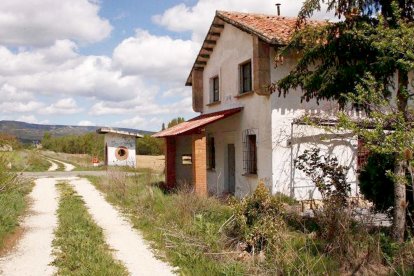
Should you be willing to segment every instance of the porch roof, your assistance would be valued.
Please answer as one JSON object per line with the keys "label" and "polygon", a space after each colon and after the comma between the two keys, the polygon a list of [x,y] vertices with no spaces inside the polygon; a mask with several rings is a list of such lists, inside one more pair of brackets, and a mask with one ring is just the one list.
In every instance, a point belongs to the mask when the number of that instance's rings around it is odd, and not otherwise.
{"label": "porch roof", "polygon": [[237,108],[225,110],[208,114],[204,114],[187,121],[175,126],[155,134],[152,136],[159,138],[183,135],[196,132],[205,126],[233,115],[239,112],[244,108],[241,107]]}

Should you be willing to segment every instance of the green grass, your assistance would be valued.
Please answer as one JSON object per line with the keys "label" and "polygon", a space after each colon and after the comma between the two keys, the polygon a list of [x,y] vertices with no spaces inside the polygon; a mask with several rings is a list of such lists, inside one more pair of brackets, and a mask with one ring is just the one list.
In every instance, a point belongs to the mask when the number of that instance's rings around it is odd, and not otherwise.
{"label": "green grass", "polygon": [[9,235],[19,226],[19,220],[27,208],[28,202],[26,196],[31,190],[33,186],[32,182],[17,178],[15,174],[4,171],[4,164],[0,161],[0,249],[4,248],[4,240]]}
{"label": "green grass", "polygon": [[32,172],[47,171],[51,164],[45,159],[41,155],[38,150],[19,150],[15,151],[2,153],[6,163],[11,163],[11,171],[20,172],[24,171],[28,172]]}
{"label": "green grass", "polygon": [[281,239],[278,248],[280,252],[271,256],[266,254],[266,260],[259,261],[245,252],[235,249],[236,241],[225,235],[222,226],[233,215],[233,209],[227,203],[215,198],[200,198],[187,190],[178,191],[174,193],[166,194],[154,184],[161,180],[160,176],[149,174],[142,174],[131,177],[120,172],[108,177],[87,177],[100,190],[105,194],[108,201],[120,207],[131,219],[135,227],[142,231],[145,239],[152,241],[155,248],[171,263],[180,268],[181,275],[273,275],[277,274],[296,275],[303,272],[308,275],[325,274],[329,271],[333,275],[337,274],[334,270],[338,271],[338,264],[320,252],[316,243],[305,234],[287,229],[280,235]]}
{"label": "green grass", "polygon": [[58,215],[59,225],[55,233],[55,239],[53,242],[55,249],[54,253],[56,257],[54,264],[58,269],[57,275],[128,275],[125,267],[118,261],[114,260],[111,251],[104,241],[102,229],[98,227],[91,217],[87,210],[81,197],[77,195],[70,185],[66,183],[62,183],[58,185],[60,193],[60,201],[57,213]]}
{"label": "green grass", "polygon": [[159,176],[148,174],[142,174],[131,177],[127,177],[125,173],[116,173],[111,178],[95,177],[88,177],[98,189],[105,193],[108,201],[122,208],[124,212],[130,216],[134,226],[142,231],[146,239],[152,241],[154,246],[165,254],[166,259],[174,265],[180,268],[181,275],[243,275],[247,274],[246,264],[235,259],[233,254],[222,254],[226,250],[222,234],[218,231],[222,225],[232,214],[232,209],[215,198],[200,198],[185,192],[180,192],[173,194],[166,194],[156,186],[149,184],[159,181]]}

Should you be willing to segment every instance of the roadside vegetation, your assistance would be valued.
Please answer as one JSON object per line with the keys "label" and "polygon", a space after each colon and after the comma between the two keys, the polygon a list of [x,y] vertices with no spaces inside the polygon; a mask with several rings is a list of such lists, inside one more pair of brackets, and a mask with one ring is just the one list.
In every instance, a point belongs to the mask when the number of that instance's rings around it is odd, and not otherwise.
{"label": "roadside vegetation", "polygon": [[5,239],[12,234],[19,225],[19,221],[27,208],[28,202],[26,195],[31,191],[33,184],[32,182],[22,179],[12,172],[9,172],[6,168],[6,163],[3,157],[0,156],[0,252],[3,248]]}
{"label": "roadside vegetation", "polygon": [[81,197],[77,195],[71,186],[65,182],[58,185],[60,193],[60,201],[58,211],[59,226],[55,232],[55,239],[53,242],[55,249],[54,253],[56,258],[53,263],[58,269],[58,275],[128,275],[125,267],[118,261],[114,260],[110,249],[106,244],[104,240],[102,229],[97,226],[88,212]]}
{"label": "roadside vegetation", "polygon": [[47,171],[51,164],[42,156],[38,150],[13,150],[15,151],[1,153],[3,157],[5,164],[6,168],[11,171],[20,172],[24,172],[22,171],[28,172]]}
{"label": "roadside vegetation", "polygon": [[[131,219],[135,227],[142,231],[146,239],[151,241],[161,256],[180,268],[181,275],[340,275],[344,274],[365,275],[412,275],[414,271],[414,242],[409,240],[403,244],[393,242],[388,230],[362,221],[370,222],[370,216],[356,219],[354,211],[358,208],[347,195],[348,185],[345,180],[345,167],[340,167],[335,159],[326,159],[317,152],[308,152],[298,160],[298,168],[314,175],[308,175],[313,179],[323,181],[318,184],[323,195],[322,207],[314,209],[314,216],[303,216],[300,212],[300,207],[294,200],[280,195],[272,196],[263,184],[259,184],[255,193],[241,200],[197,197],[190,189],[183,187],[177,190],[168,192],[163,190],[160,177],[149,173],[142,175],[128,176],[124,173],[115,173],[107,177],[88,177],[100,191],[105,193],[108,200],[122,209]],[[318,169],[311,166],[318,164]]]}

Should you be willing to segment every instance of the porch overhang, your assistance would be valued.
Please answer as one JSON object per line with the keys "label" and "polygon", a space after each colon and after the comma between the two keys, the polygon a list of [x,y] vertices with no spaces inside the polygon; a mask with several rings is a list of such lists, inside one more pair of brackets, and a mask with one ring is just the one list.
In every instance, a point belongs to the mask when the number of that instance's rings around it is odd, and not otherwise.
{"label": "porch overhang", "polygon": [[187,135],[201,133],[202,128],[210,124],[226,118],[240,112],[244,107],[238,107],[240,108],[235,108],[221,111],[208,114],[204,114],[182,123],[173,127],[157,133],[151,136],[158,138],[164,138],[178,136],[183,135]]}

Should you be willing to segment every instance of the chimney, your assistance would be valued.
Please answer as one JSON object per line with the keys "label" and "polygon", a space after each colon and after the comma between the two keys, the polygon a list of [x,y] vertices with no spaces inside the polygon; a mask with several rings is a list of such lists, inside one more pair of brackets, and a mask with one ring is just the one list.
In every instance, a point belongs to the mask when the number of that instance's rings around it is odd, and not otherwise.
{"label": "chimney", "polygon": [[281,4],[279,3],[276,4],[277,8],[277,15],[280,16],[280,8]]}

